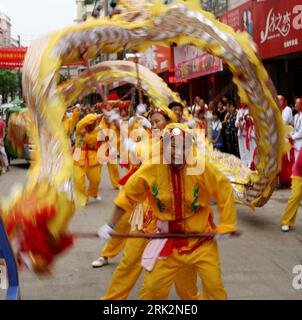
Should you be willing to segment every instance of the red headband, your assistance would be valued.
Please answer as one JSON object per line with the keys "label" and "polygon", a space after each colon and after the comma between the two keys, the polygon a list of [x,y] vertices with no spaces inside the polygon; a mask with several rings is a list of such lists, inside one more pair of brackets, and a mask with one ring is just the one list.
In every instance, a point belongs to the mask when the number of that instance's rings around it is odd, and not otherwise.
{"label": "red headband", "polygon": [[282,111],[287,105],[287,101],[283,95],[279,95],[278,98],[280,98],[283,102],[281,106]]}
{"label": "red headband", "polygon": [[296,101],[297,102],[300,104],[299,108],[301,112],[302,110],[302,98],[297,98]]}
{"label": "red headband", "polygon": [[110,101],[115,101],[120,99],[118,95],[116,93],[112,93],[108,95],[107,100],[109,101],[112,100]]}

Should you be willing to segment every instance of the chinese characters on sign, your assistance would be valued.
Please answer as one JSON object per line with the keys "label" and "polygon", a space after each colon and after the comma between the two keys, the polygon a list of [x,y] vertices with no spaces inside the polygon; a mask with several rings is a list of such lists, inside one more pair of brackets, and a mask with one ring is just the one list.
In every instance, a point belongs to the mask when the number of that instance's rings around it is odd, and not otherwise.
{"label": "chinese characters on sign", "polygon": [[[15,68],[22,68],[25,57],[27,50],[27,48],[0,48],[0,68],[14,69]],[[78,61],[80,62],[68,63],[64,64],[67,66],[77,66],[86,64],[82,61]]]}
{"label": "chinese characters on sign", "polygon": [[295,52],[302,50],[302,4],[301,0],[291,0],[283,1],[265,0],[267,1],[254,3],[254,12],[256,31],[254,36],[255,40],[259,47],[260,57],[264,59]]}
{"label": "chinese characters on sign", "polygon": [[294,0],[278,1],[274,0],[252,1],[251,0],[238,7],[228,12],[220,17],[220,21],[230,26],[236,31],[247,31],[254,39],[259,48],[260,58],[265,59],[292,53],[302,50],[302,0]]}
{"label": "chinese characters on sign", "polygon": [[223,70],[222,60],[206,52],[201,51],[193,46],[188,45],[184,46],[174,48],[175,70],[175,81],[178,82],[183,82],[183,81],[210,74]]}
{"label": "chinese characters on sign", "polygon": [[[160,73],[167,71],[170,67],[171,60],[171,56],[170,47],[158,46],[153,45],[149,49],[144,52],[140,54],[139,63],[140,64],[146,67],[155,73],[159,74]],[[131,58],[130,58],[129,60],[135,60]]]}
{"label": "chinese characters on sign", "polygon": [[284,42],[284,48],[287,48],[293,46],[297,46],[298,44],[298,39],[296,39],[298,38],[287,41]]}
{"label": "chinese characters on sign", "polygon": [[290,18],[291,14],[290,12],[286,11],[286,13],[282,14],[280,12],[277,14],[274,13],[274,9],[272,8],[267,16],[266,27],[265,31],[261,31],[260,35],[261,37],[261,44],[268,40],[268,39],[272,39],[281,36],[285,37],[289,34],[291,26],[290,22],[291,22]]}
{"label": "chinese characters on sign", "polygon": [[0,68],[22,68],[24,59],[26,54],[27,50],[26,48],[0,48]]}

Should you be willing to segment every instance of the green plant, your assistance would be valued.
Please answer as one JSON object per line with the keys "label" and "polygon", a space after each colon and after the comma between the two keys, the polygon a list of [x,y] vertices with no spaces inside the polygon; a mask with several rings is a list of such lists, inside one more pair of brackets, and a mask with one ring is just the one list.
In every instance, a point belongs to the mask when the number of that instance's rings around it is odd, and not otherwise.
{"label": "green plant", "polygon": [[95,0],[85,0],[84,3],[85,5],[89,5],[94,4]]}
{"label": "green plant", "polygon": [[13,97],[17,94],[18,90],[18,75],[15,73],[7,69],[1,69],[0,72],[0,94],[1,94],[3,98],[3,102],[7,102],[7,99],[9,95]]}

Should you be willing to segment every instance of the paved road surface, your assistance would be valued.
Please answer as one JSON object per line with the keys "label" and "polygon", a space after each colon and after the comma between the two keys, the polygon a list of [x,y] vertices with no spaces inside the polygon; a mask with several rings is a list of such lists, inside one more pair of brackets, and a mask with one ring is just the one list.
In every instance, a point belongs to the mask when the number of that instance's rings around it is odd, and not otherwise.
{"label": "paved road surface", "polygon": [[[302,299],[302,289],[294,290],[292,286],[294,276],[292,272],[294,265],[302,265],[302,212],[298,217],[295,231],[286,234],[279,232],[279,222],[289,194],[289,190],[277,190],[265,208],[257,208],[254,212],[250,209],[242,206],[238,206],[239,229],[244,233],[239,239],[223,240],[219,243],[224,283],[230,299]],[[21,293],[23,299],[98,299],[105,291],[112,274],[118,262],[120,257],[113,259],[110,265],[100,269],[93,269],[90,262],[97,257],[101,247],[101,242],[96,239],[82,239],[77,241],[76,246],[57,261],[52,276],[40,278],[26,271],[20,271]],[[106,168],[103,172],[103,179],[100,192],[103,198],[102,203],[91,203],[74,217],[71,229],[75,231],[88,232],[94,231],[105,222],[112,210],[112,201],[118,191],[112,190]],[[7,196],[15,182],[25,183],[26,177],[26,165],[20,162],[15,162],[10,172],[0,177],[0,196]],[[131,300],[137,298],[141,282],[141,278],[130,296]],[[173,289],[170,295],[170,299],[178,299]],[[4,294],[0,292],[0,299]]]}

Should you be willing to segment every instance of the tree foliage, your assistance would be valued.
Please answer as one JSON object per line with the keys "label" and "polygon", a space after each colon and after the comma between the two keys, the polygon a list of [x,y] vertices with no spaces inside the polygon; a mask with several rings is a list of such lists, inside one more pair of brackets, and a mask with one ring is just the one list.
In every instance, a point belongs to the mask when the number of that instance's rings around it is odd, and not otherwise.
{"label": "tree foliage", "polygon": [[94,0],[85,0],[84,3],[86,5],[90,5],[94,3],[96,1]]}
{"label": "tree foliage", "polygon": [[6,102],[9,95],[13,97],[17,94],[18,90],[18,78],[17,74],[9,70],[5,69],[0,69],[0,94],[3,98],[3,102]]}

